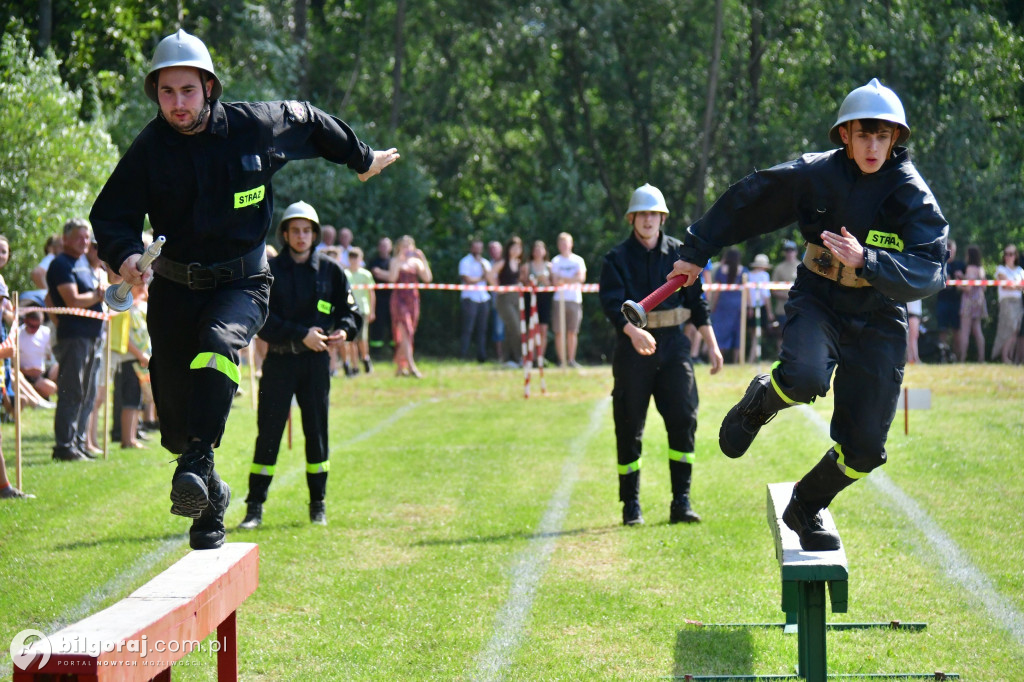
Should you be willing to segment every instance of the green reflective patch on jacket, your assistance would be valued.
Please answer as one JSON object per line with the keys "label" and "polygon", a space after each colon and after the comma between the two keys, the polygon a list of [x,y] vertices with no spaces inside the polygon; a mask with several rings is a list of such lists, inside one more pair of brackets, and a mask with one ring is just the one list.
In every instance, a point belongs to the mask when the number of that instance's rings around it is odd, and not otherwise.
{"label": "green reflective patch on jacket", "polygon": [[874,230],[870,230],[867,236],[866,243],[868,245],[902,252],[904,248],[904,242],[899,236],[893,233],[887,233]]}
{"label": "green reflective patch on jacket", "polygon": [[265,193],[265,185],[261,185],[255,188],[236,193],[234,196],[234,209],[240,209],[258,203],[264,199]]}

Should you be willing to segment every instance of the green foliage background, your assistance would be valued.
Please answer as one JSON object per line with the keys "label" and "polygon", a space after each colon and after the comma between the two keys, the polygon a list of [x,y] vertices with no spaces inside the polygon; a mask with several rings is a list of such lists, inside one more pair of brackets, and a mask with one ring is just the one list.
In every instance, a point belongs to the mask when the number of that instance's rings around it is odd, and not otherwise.
{"label": "green foliage background", "polygon": [[[301,198],[318,206],[325,221],[354,228],[358,243],[371,251],[379,235],[413,234],[430,257],[438,280],[452,282],[469,234],[503,240],[512,233],[553,242],[558,231],[571,231],[596,280],[602,254],[626,234],[622,214],[632,188],[649,181],[664,190],[673,214],[668,230],[679,233],[728,185],[751,170],[829,147],[827,133],[843,95],[876,76],[900,93],[909,114],[912,156],[930,183],[960,244],[977,243],[991,264],[1003,243],[1024,241],[1024,83],[1021,0],[876,0],[718,0],[714,3],[679,0],[502,3],[492,0],[395,0],[179,1],[157,8],[101,0],[7,0],[11,22],[5,33],[5,73],[13,62],[24,71],[20,100],[3,93],[4,134],[0,140],[0,216],[36,249],[69,209],[39,195],[73,193],[86,206],[112,164],[106,132],[122,150],[153,112],[140,80],[158,39],[181,26],[208,42],[228,99],[304,98],[349,122],[372,147],[398,146],[404,159],[383,177],[362,185],[351,173],[315,162],[293,164],[279,174],[275,189],[279,207]],[[451,353],[455,339],[444,326],[457,315],[454,297],[428,297],[420,348]],[[586,315],[582,350],[598,353],[609,333],[599,314]],[[747,259],[760,251],[776,257],[783,234],[746,243]],[[708,110],[712,65],[719,73]],[[40,127],[40,109],[56,117]],[[17,265],[7,277],[18,281],[24,271]],[[718,34],[714,18],[720,7],[723,20]],[[711,64],[716,40],[722,56]]]}

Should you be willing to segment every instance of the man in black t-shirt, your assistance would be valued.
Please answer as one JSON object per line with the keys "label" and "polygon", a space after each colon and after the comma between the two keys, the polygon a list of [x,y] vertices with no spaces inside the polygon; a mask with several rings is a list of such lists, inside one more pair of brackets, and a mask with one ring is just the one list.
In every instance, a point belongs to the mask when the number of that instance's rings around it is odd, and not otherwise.
{"label": "man in black t-shirt", "polygon": [[[57,340],[53,351],[59,364],[57,399],[54,423],[55,445],[52,455],[53,459],[65,461],[81,461],[94,458],[85,448],[90,416],[95,398],[95,370],[103,323],[102,318],[67,314],[57,314]],[[91,227],[85,219],[77,218],[65,223],[63,231],[63,252],[55,257],[47,271],[48,296],[54,306],[87,309],[101,314],[104,288],[96,278],[85,256],[91,240]]]}

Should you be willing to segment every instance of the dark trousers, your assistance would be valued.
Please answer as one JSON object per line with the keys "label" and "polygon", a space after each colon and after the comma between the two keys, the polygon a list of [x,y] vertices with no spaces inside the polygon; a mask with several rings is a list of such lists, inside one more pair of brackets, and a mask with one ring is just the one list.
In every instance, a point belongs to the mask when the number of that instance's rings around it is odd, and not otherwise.
{"label": "dark trousers", "polygon": [[481,362],[486,361],[486,343],[487,321],[491,306],[490,301],[482,302],[475,302],[467,298],[461,298],[461,318],[460,357],[465,360],[468,356],[471,341],[475,341],[477,348],[477,360]]}
{"label": "dark trousers", "polygon": [[[689,354],[690,348],[689,341],[679,329],[653,330],[657,345],[657,351],[651,356],[642,356],[635,351],[627,337],[620,334],[613,358],[614,387],[612,395],[615,426],[617,458],[620,469],[631,464],[638,475],[642,448],[642,441],[650,399],[654,398],[656,408],[663,418],[667,432],[669,449],[681,453],[694,453],[697,422],[698,396],[694,374]],[[620,478],[620,499],[635,499],[639,488],[639,475]],[[677,483],[673,475],[673,487]]]}
{"label": "dark trousers", "polygon": [[260,274],[226,283],[213,290],[192,290],[157,275],[151,284],[147,320],[153,349],[150,366],[155,405],[160,418],[162,445],[172,453],[183,454],[191,440],[197,440],[208,446],[217,446],[223,433],[237,387],[240,355],[266,321],[270,285],[273,279],[268,270]]}
{"label": "dark trousers", "polygon": [[259,387],[258,418],[258,433],[255,447],[253,472],[250,476],[250,502],[261,503],[265,500],[279,452],[280,444],[294,396],[299,406],[305,441],[305,451],[307,466],[307,481],[312,502],[324,500],[327,475],[328,445],[328,417],[330,382],[328,352],[311,352],[297,354],[283,354],[269,353],[265,359]]}
{"label": "dark trousers", "polygon": [[779,364],[773,369],[773,378],[786,397],[798,403],[809,403],[819,396],[825,396],[832,384],[834,391],[834,409],[830,430],[831,439],[840,446],[845,465],[863,475],[886,462],[885,441],[894,417],[903,377],[907,337],[906,308],[871,288],[847,289],[810,273],[798,277],[787,302]]}
{"label": "dark trousers", "polygon": [[383,289],[377,289],[376,295],[375,319],[370,324],[369,334],[371,347],[382,348],[391,343],[392,333],[390,306],[391,290]]}
{"label": "dark trousers", "polygon": [[100,338],[69,338],[58,341],[53,351],[59,364],[57,399],[54,420],[55,448],[66,451],[73,448],[84,449],[97,388],[95,382]]}

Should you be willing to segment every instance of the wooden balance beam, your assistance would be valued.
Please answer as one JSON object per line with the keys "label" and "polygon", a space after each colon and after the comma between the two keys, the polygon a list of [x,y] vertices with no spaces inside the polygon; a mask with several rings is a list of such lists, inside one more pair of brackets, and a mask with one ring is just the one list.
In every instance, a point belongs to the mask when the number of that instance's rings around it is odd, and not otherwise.
{"label": "wooden balance beam", "polygon": [[[237,679],[236,609],[255,591],[258,581],[258,546],[253,543],[228,543],[215,550],[193,551],[124,599],[105,609],[32,644],[15,663],[13,682],[136,680],[171,680],[171,666],[186,655],[204,649],[217,654],[218,682]],[[215,631],[217,639],[203,647],[202,641]]]}
{"label": "wooden balance beam", "polygon": [[[806,551],[801,548],[798,535],[788,527],[781,517],[792,496],[794,483],[768,484],[767,514],[769,526],[774,537],[776,554],[780,567],[782,588],[781,608],[787,615],[787,625],[796,624],[798,637],[798,674],[811,682],[824,682],[827,678],[826,655],[826,588],[827,584],[833,612],[846,612],[848,603],[848,570],[846,554],[842,546],[834,551]],[[824,528],[837,532],[833,518],[826,508],[820,514]]]}

